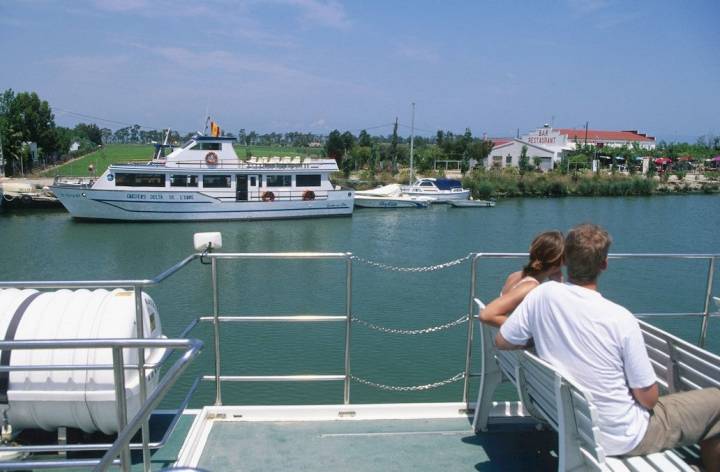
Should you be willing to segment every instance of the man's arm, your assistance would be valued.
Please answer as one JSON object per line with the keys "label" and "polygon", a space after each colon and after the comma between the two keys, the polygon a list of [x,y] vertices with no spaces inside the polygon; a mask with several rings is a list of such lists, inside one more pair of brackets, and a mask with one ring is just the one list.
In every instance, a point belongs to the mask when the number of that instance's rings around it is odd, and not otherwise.
{"label": "man's arm", "polygon": [[624,332],[623,347],[623,361],[625,374],[631,394],[638,403],[646,409],[651,410],[656,405],[659,395],[658,387],[656,382],[657,378],[648,356],[641,330],[637,321],[633,319],[631,324],[626,325]]}
{"label": "man's arm", "polygon": [[636,401],[642,406],[648,410],[652,410],[656,404],[658,400],[659,396],[659,392],[658,387],[656,382],[650,386],[642,388],[631,388],[631,392]]}

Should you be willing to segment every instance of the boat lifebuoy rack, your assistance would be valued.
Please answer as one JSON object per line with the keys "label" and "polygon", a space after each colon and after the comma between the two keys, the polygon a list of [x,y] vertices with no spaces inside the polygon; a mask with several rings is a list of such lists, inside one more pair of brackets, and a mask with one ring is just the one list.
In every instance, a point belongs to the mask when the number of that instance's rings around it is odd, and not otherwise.
{"label": "boat lifebuoy rack", "polygon": [[209,165],[216,165],[218,162],[218,155],[214,152],[211,151],[206,154],[205,159],[206,163]]}
{"label": "boat lifebuoy rack", "polygon": [[302,198],[303,201],[308,201],[315,200],[316,196],[315,192],[311,190],[308,190],[303,193]]}
{"label": "boat lifebuoy rack", "polygon": [[275,194],[271,191],[266,191],[262,194],[261,198],[263,202],[271,202],[275,200]]}

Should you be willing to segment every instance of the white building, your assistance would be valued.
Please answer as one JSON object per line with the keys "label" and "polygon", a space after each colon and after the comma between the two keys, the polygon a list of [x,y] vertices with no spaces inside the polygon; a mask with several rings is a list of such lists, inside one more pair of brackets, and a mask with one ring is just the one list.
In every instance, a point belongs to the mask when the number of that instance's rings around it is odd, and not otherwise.
{"label": "white building", "polygon": [[540,169],[544,171],[551,170],[562,158],[563,154],[576,149],[577,146],[586,144],[600,147],[607,146],[614,147],[631,146],[636,145],[643,149],[651,150],[656,147],[655,138],[635,131],[615,131],[560,128],[555,129],[546,125],[518,138],[506,139],[493,139],[495,144],[485,163],[485,168],[498,167],[518,167],[523,146],[527,146],[527,153],[530,165],[535,165],[535,156],[540,158]]}

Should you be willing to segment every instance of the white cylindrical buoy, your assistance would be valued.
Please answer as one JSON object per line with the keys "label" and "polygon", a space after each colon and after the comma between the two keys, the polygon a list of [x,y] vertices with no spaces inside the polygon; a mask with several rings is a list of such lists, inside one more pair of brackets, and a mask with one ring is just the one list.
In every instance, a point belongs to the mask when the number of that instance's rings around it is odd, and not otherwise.
{"label": "white cylindrical buoy", "polygon": [[[83,366],[112,365],[112,349],[44,349],[3,352],[0,364],[15,366],[29,366],[78,365],[78,370],[13,371],[8,374],[0,372],[0,402],[7,401],[7,413],[10,423],[15,429],[34,428],[53,430],[59,427],[75,427],[87,432],[100,431],[108,435],[118,431],[113,370],[86,370]],[[134,292],[124,290],[62,290],[51,292],[39,292],[34,290],[0,289],[0,339],[9,340],[134,338],[137,332],[136,325]],[[148,338],[162,337],[160,320],[156,306],[150,296],[142,293],[144,334]],[[125,386],[129,419],[140,409],[138,372],[136,368],[125,369]],[[156,363],[164,356],[165,349],[145,349],[146,363]],[[157,386],[159,369],[148,369],[146,373],[148,393]],[[123,349],[125,365],[138,364],[138,349]]]}

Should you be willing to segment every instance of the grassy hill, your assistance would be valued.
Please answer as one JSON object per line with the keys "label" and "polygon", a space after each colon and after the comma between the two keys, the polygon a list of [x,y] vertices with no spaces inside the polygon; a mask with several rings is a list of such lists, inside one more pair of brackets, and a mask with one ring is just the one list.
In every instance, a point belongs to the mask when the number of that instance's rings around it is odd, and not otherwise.
{"label": "grassy hill", "polygon": [[[152,159],[154,149],[153,145],[123,144],[109,144],[99,150],[43,172],[39,175],[46,177],[53,177],[57,175],[70,176],[89,176],[88,167],[91,164],[95,166],[95,175],[101,175],[109,165],[116,163],[124,163],[137,160],[146,161]],[[293,156],[318,157],[322,150],[315,148],[268,146],[250,146],[251,156],[263,157],[272,156]],[[243,146],[235,146],[236,152],[241,159],[245,159],[248,150]]]}

